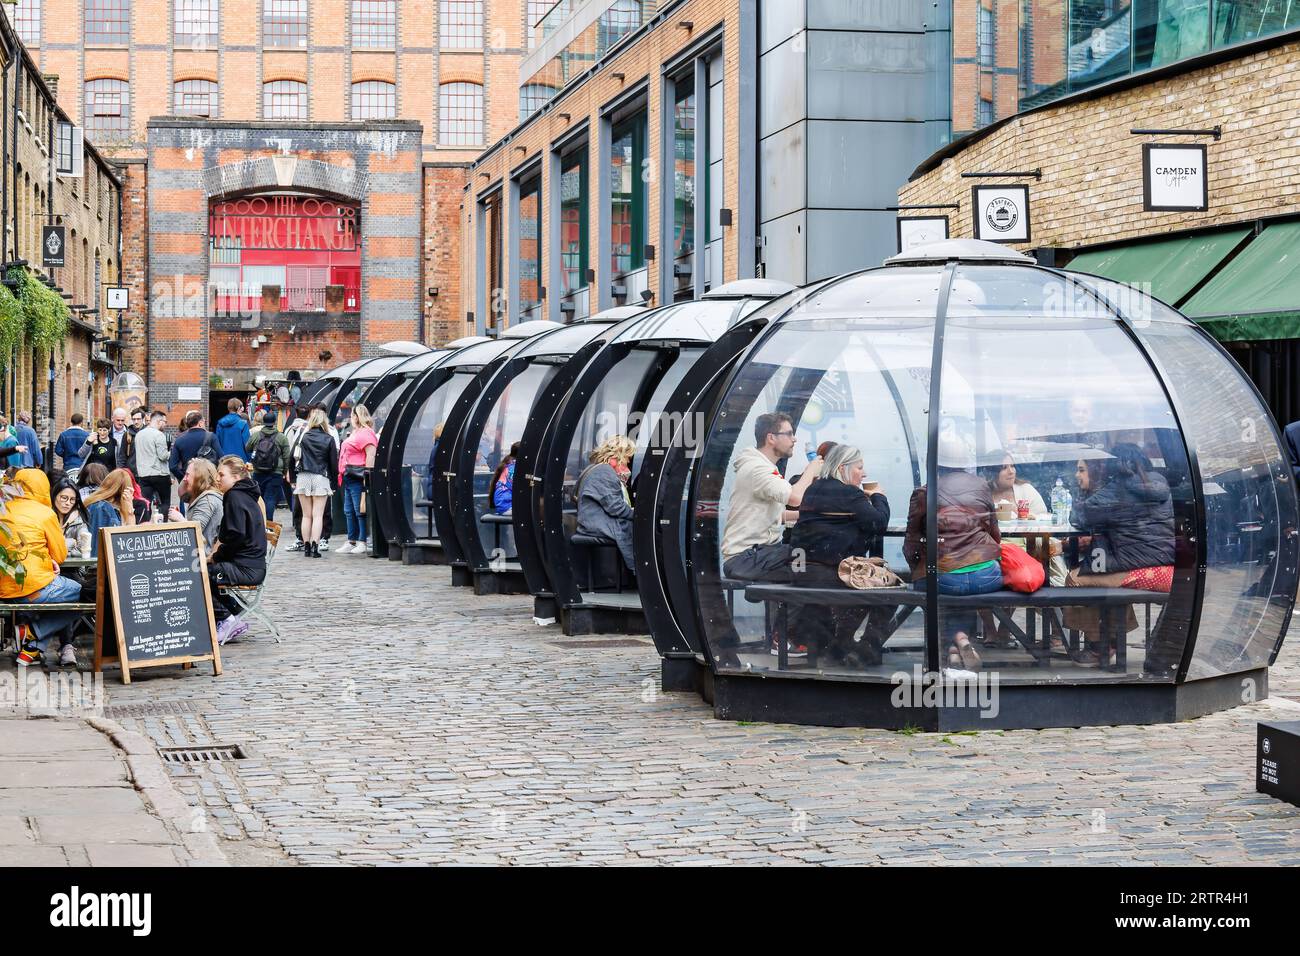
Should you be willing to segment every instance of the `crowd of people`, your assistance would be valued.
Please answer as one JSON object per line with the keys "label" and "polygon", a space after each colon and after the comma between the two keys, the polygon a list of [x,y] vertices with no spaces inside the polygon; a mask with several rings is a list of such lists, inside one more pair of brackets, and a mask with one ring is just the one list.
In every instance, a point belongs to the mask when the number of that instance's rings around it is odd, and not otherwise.
{"label": "crowd of people", "polygon": [[[877,483],[869,479],[862,451],[848,444],[824,443],[797,478],[789,481],[777,466],[795,452],[795,430],[790,416],[774,412],[757,417],[753,446],[734,455],[732,489],[721,539],[722,573],[728,579],[817,588],[846,588],[845,559],[881,560],[891,514],[890,504]],[[1172,588],[1175,544],[1173,502],[1169,483],[1138,445],[1121,441],[1078,462],[1068,535],[1052,537],[1036,557],[1044,561],[1047,583],[1060,587],[1125,588],[1167,592]],[[1019,478],[1013,458],[977,470],[974,449],[957,434],[941,434],[937,457],[935,583],[939,595],[985,595],[1003,591],[1003,542],[1026,544],[1024,539],[1003,539],[997,503],[1009,498],[1037,516],[1048,511],[1040,491]],[[850,667],[877,666],[895,608],[883,602],[847,606],[799,605],[790,618],[791,634],[769,633],[770,652],[802,657],[813,644],[822,663]],[[941,608],[942,657],[949,668],[976,671],[982,667],[981,646],[1006,646],[1009,635],[987,614],[952,605]],[[929,570],[925,538],[929,490],[924,484],[912,491],[902,534],[903,574],[913,589],[926,589]],[[1081,647],[1072,657],[1082,667],[1114,664],[1114,651],[1107,648],[1096,607],[1066,607],[1063,626],[1082,635]],[[1062,640],[1053,638],[1052,653],[1070,654]],[[1126,630],[1138,626],[1130,605]],[[736,655],[733,647],[722,648],[725,662]]]}
{"label": "crowd of people", "polygon": [[[196,522],[206,550],[219,643],[225,644],[248,628],[227,588],[261,585],[266,575],[267,528],[282,500],[290,501],[298,543],[289,549],[315,558],[328,549],[330,497],[343,490],[348,542],[338,553],[366,553],[364,474],[372,466],[378,439],[364,405],[351,410],[351,429],[341,441],[322,407],[299,406],[291,412],[285,431],[279,429],[275,410],[265,411],[254,428],[238,398],[230,400],[225,414],[210,431],[202,411],[189,411],[171,435],[166,413],[159,409],[115,409],[111,417],[96,420],[91,431],[78,413],[54,444],[50,475],[39,469],[46,464],[28,413],[20,412],[13,427],[0,415],[0,462],[8,469],[15,498],[6,504],[6,521],[12,535],[8,550],[23,571],[0,575],[0,600],[34,603],[86,603],[95,600],[96,575],[82,564],[63,566],[71,558],[83,563],[98,557],[100,529],[151,522]],[[41,662],[54,635],[59,637],[59,663],[76,666],[74,631],[85,613],[61,610],[18,617],[17,663],[24,666]]]}

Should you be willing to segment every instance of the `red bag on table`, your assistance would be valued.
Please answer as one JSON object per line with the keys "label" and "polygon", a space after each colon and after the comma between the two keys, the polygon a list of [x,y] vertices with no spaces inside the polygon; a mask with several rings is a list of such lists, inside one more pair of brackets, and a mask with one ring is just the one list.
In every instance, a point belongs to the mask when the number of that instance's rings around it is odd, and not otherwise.
{"label": "red bag on table", "polygon": [[1032,557],[1022,548],[1014,544],[1003,542],[1001,546],[1000,559],[1004,587],[1013,590],[1025,593],[1033,593],[1045,584],[1045,572],[1041,562]]}

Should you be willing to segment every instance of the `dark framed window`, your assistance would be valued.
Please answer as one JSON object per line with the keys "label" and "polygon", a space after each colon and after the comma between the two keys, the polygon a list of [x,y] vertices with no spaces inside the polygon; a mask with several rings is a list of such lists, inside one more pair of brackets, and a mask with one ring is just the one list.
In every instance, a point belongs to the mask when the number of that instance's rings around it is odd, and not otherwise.
{"label": "dark framed window", "polygon": [[610,169],[610,269],[615,276],[639,269],[644,265],[644,250],[646,242],[646,191],[643,173],[646,167],[646,115],[642,112],[614,126],[612,133],[609,157]]}
{"label": "dark framed window", "polygon": [[175,41],[177,45],[204,49],[216,46],[219,39],[219,0],[174,0],[174,25]]}
{"label": "dark framed window", "polygon": [[307,120],[308,116],[307,88],[305,83],[292,80],[275,80],[263,84],[263,119]]}
{"label": "dark framed window", "polygon": [[396,115],[396,89],[395,84],[383,81],[369,81],[353,82],[351,90],[351,119],[393,119]]}
{"label": "dark framed window", "polygon": [[981,128],[993,124],[995,117],[993,100],[980,98],[978,102],[977,121],[977,126]]}
{"label": "dark framed window", "polygon": [[698,183],[696,153],[697,114],[694,78],[689,76],[675,81],[673,114],[674,132],[672,161],[674,197],[673,249],[674,258],[691,254],[695,247],[695,213]]}
{"label": "dark framed window", "polygon": [[129,84],[118,79],[104,78],[87,81],[84,87],[84,127],[90,140],[102,142],[119,141],[129,136],[130,122],[130,95]]}
{"label": "dark framed window", "polygon": [[560,238],[559,261],[562,294],[569,294],[588,285],[586,276],[589,266],[589,220],[587,147],[585,146],[564,156],[561,161],[559,190]]}
{"label": "dark framed window", "polygon": [[131,5],[130,0],[85,0],[84,11],[84,39],[86,44],[95,45],[127,45],[130,39]]}
{"label": "dark framed window", "polygon": [[481,49],[483,45],[483,34],[484,14],[482,0],[440,0],[439,38],[441,49]]}
{"label": "dark framed window", "polygon": [[263,46],[281,48],[306,48],[308,36],[307,0],[263,0]]}
{"label": "dark framed window", "polygon": [[176,115],[181,116],[218,117],[218,83],[205,79],[189,79],[174,82],[173,110]]}
{"label": "dark framed window", "polygon": [[443,146],[480,146],[484,139],[484,116],[483,87],[479,84],[464,82],[443,83],[439,89],[439,144]]}
{"label": "dark framed window", "polygon": [[351,27],[353,48],[370,48],[391,49],[396,47],[396,0],[351,0]]}
{"label": "dark framed window", "polygon": [[520,314],[528,313],[540,304],[541,274],[541,177],[535,177],[519,185],[518,214],[518,260],[519,306]]}
{"label": "dark framed window", "polygon": [[40,46],[41,37],[42,0],[18,0],[14,10],[14,25],[21,40],[26,46]]}

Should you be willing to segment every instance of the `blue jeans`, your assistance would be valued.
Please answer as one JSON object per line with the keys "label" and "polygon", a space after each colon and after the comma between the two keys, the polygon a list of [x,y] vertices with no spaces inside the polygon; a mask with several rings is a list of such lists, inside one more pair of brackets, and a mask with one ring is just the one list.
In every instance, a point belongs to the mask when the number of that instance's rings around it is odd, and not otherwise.
{"label": "blue jeans", "polygon": [[257,485],[265,507],[267,520],[274,520],[275,510],[280,501],[283,488],[283,480],[281,475],[276,472],[261,473],[255,472],[253,478]]}
{"label": "blue jeans", "polygon": [[[985,594],[1002,589],[1003,581],[1000,565],[995,562],[991,567],[976,571],[960,573],[942,572],[938,575],[937,584],[939,594],[958,596]],[[945,608],[940,600],[940,616],[943,636],[946,641],[952,641],[959,631],[969,638],[973,637],[977,620],[977,612],[972,610]],[[913,583],[914,590],[924,590],[926,585],[925,577]]]}
{"label": "blue jeans", "polygon": [[[31,619],[30,628],[38,647],[44,652],[51,635],[70,629],[80,616],[78,612],[55,612],[35,615]],[[70,603],[79,601],[81,596],[81,584],[73,579],[59,575],[39,591],[25,597],[21,600],[30,603]]]}
{"label": "blue jeans", "polygon": [[345,476],[343,483],[344,498],[343,507],[347,525],[347,537],[348,541],[364,543],[367,539],[366,515],[362,514],[360,510],[362,496],[365,489],[364,479]]}

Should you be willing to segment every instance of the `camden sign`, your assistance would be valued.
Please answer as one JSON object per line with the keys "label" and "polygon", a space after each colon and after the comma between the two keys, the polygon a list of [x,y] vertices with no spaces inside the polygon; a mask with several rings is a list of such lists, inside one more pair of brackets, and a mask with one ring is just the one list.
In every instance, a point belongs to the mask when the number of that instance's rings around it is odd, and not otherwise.
{"label": "camden sign", "polygon": [[1204,211],[1208,209],[1207,149],[1205,145],[1177,145],[1147,144],[1143,147],[1144,211]]}

